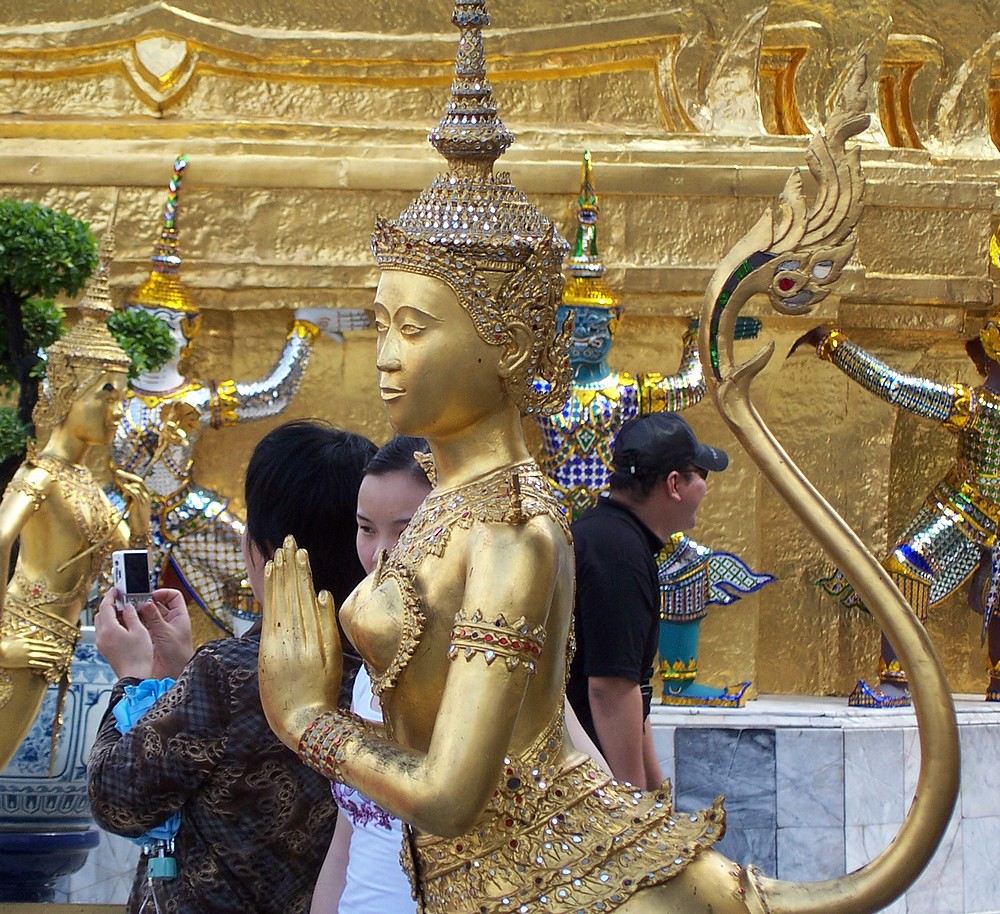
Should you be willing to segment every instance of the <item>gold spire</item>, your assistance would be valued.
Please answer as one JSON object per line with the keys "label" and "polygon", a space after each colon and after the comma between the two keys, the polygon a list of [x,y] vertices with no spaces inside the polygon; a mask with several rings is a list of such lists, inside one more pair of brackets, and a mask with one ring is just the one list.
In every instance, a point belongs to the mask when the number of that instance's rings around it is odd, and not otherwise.
{"label": "gold spire", "polygon": [[88,316],[98,320],[105,320],[114,310],[110,290],[110,266],[115,254],[113,219],[100,243],[98,265],[87,284],[83,297],[77,306],[82,316]]}
{"label": "gold spire", "polygon": [[127,372],[131,364],[128,356],[109,331],[106,324],[107,317],[113,312],[109,284],[110,267],[114,254],[113,219],[101,243],[98,267],[90,280],[78,306],[80,317],[64,336],[46,349],[46,378],[32,417],[37,427],[51,428],[64,419],[80,387],[84,385],[88,374],[116,371]]}
{"label": "gold spire", "polygon": [[592,157],[588,150],[583,153],[580,195],[578,199],[577,219],[578,223],[575,244],[566,265],[569,276],[562,298],[563,305],[614,308],[618,306],[618,298],[602,279],[605,267],[598,250],[597,231],[599,208],[593,177]]}
{"label": "gold spire", "polygon": [[[460,30],[455,76],[444,115],[428,139],[449,163],[449,172],[436,178],[393,223],[379,217],[372,238],[372,250],[381,269],[414,272],[435,277],[450,286],[472,319],[481,338],[498,346],[508,340],[513,319],[528,324],[535,336],[531,370],[534,374],[519,401],[524,412],[550,411],[562,407],[571,374],[563,340],[556,341],[555,315],[563,285],[561,269],[568,246],[549,219],[535,209],[506,172],[493,173],[494,163],[514,140],[498,115],[486,69],[482,30],[489,22],[484,0],[456,0],[451,22]],[[495,293],[479,272],[510,274]]]}
{"label": "gold spire", "polygon": [[127,298],[126,305],[148,308],[159,308],[193,314],[198,314],[198,309],[178,276],[181,262],[179,239],[176,228],[176,218],[183,172],[189,162],[187,156],[181,155],[175,160],[172,176],[168,186],[167,200],[163,218],[163,227],[151,258],[152,268],[148,279]]}

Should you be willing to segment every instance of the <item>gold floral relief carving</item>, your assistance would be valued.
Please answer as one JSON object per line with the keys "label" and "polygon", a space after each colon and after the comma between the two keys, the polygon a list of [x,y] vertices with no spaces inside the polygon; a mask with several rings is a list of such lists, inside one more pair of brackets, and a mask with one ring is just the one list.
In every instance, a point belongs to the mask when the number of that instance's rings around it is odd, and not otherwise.
{"label": "gold floral relief carving", "polygon": [[[236,53],[166,33],[100,45],[50,51],[26,52],[0,48],[0,78],[24,80],[84,80],[99,74],[125,74],[130,90],[147,107],[162,113],[181,102],[199,79],[235,80],[247,84],[269,84],[295,93],[301,85],[353,87],[367,91],[416,89],[447,85],[452,77],[451,64],[427,59],[400,61],[380,59],[285,56],[265,57]],[[659,116],[659,127],[668,132],[687,132],[695,128],[686,114],[673,67],[682,41],[676,36],[660,36],[595,45],[530,51],[491,60],[494,83],[574,83],[582,78],[634,74],[638,76]]]}
{"label": "gold floral relief carving", "polygon": [[[244,13],[230,21],[184,8],[189,5],[157,3],[132,10],[88,17],[85,9],[76,20],[0,25],[0,75],[19,83],[64,81],[67,85],[42,97],[29,93],[22,98],[26,107],[61,104],[60,109],[37,113],[94,114],[73,100],[72,81],[125,78],[127,88],[146,108],[161,113],[175,107],[201,79],[229,80],[262,87],[272,94],[296,93],[301,86],[345,86],[372,92],[440,87],[451,81],[450,34],[337,30],[341,13],[331,11],[327,29],[249,24]],[[542,89],[555,102],[582,79],[598,79],[578,91],[596,100],[596,119],[618,101],[644,122],[646,108],[656,112],[648,125],[670,133],[725,129],[739,121],[741,134],[759,120],[755,86],[756,56],[766,3],[762,0],[737,0],[723,17],[709,5],[658,12],[626,9],[595,22],[567,20],[498,30],[490,47],[491,73],[494,83],[565,84],[565,89]],[[645,95],[640,104],[627,95]],[[253,117],[260,111],[231,113]],[[314,122],[316,111],[304,117]]]}

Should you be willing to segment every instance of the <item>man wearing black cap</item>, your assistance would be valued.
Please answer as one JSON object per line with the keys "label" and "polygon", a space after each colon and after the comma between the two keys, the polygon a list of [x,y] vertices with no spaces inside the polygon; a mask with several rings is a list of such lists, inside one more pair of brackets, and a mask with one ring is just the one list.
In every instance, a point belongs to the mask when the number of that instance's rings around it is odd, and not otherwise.
{"label": "man wearing black cap", "polygon": [[661,412],[632,419],[621,427],[614,446],[610,491],[572,525],[576,558],[575,651],[567,693],[578,719],[604,754],[616,779],[647,789],[659,788],[662,778],[647,723],[652,689],[651,683],[658,640],[660,598],[655,557],[671,534],[694,527],[696,512],[706,492],[707,473],[724,470],[729,464],[727,453],[698,442],[691,428],[677,414]]}

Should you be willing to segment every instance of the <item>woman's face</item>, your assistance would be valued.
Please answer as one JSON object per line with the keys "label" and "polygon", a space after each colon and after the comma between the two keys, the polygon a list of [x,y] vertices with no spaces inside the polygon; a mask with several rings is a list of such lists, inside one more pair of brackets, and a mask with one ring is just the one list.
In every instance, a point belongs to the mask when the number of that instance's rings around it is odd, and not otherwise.
{"label": "woman's face", "polygon": [[62,424],[74,438],[87,446],[106,445],[111,443],[123,413],[123,400],[127,387],[127,375],[123,372],[103,372],[94,380],[82,387],[75,398]]}
{"label": "woman's face", "polygon": [[376,360],[381,396],[393,425],[399,433],[442,439],[470,427],[503,405],[507,398],[497,369],[503,349],[488,344],[479,336],[469,315],[464,311],[452,290],[440,280],[419,274],[386,270],[381,276],[375,299],[375,320],[378,333]]}
{"label": "woman's face", "polygon": [[357,517],[357,554],[366,574],[373,570],[381,553],[392,549],[413,514],[431,490],[429,482],[418,479],[411,471],[394,471],[388,473],[364,476],[358,494]]}

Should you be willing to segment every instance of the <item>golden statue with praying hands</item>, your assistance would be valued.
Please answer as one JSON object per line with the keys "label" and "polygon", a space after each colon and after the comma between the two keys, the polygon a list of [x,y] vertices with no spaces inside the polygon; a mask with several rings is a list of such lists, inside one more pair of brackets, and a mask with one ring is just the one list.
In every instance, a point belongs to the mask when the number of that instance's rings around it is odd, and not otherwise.
{"label": "golden statue with praying hands", "polygon": [[[452,20],[461,33],[450,104],[430,139],[451,166],[393,222],[378,220],[371,244],[381,272],[375,302],[379,388],[396,431],[428,439],[437,483],[393,548],[339,610],[344,630],[365,660],[386,721],[381,727],[336,707],[342,653],[331,599],[313,594],[307,555],[288,540],[268,566],[260,667],[262,705],[274,731],[313,768],[356,789],[405,822],[402,857],[421,914],[574,914],[594,911],[746,914],[875,912],[901,893],[928,861],[947,823],[957,791],[957,736],[946,683],[928,642],[903,601],[860,559],[859,584],[922,682],[914,691],[922,739],[921,798],[891,849],[857,872],[814,885],[766,879],[753,866],[740,867],[711,848],[725,829],[721,799],[705,811],[677,812],[667,782],[651,793],[614,781],[569,741],[562,716],[566,673],[572,645],[573,553],[566,520],[552,489],[526,449],[520,419],[564,404],[571,375],[565,334],[556,332],[566,245],[552,226],[493,164],[513,140],[498,117],[486,73],[481,30],[488,22],[483,0],[457,0]],[[857,154],[847,155],[843,143],[864,128],[864,94],[855,81],[847,87],[848,111],[831,115],[832,139],[814,138],[810,164],[823,189],[816,222],[798,183],[787,190],[792,204],[764,218],[724,261],[706,297],[701,349],[723,409],[749,403],[748,381],[758,365],[732,366],[730,345],[739,309],[753,291],[765,291],[776,269],[796,286],[788,298],[811,290],[790,264],[795,254],[832,282],[846,259],[863,188]],[[823,511],[805,500],[800,514],[818,517],[818,537],[839,556],[864,547],[827,534]],[[750,453],[777,474],[792,472],[751,435]],[[828,271],[825,243],[836,247]]]}

